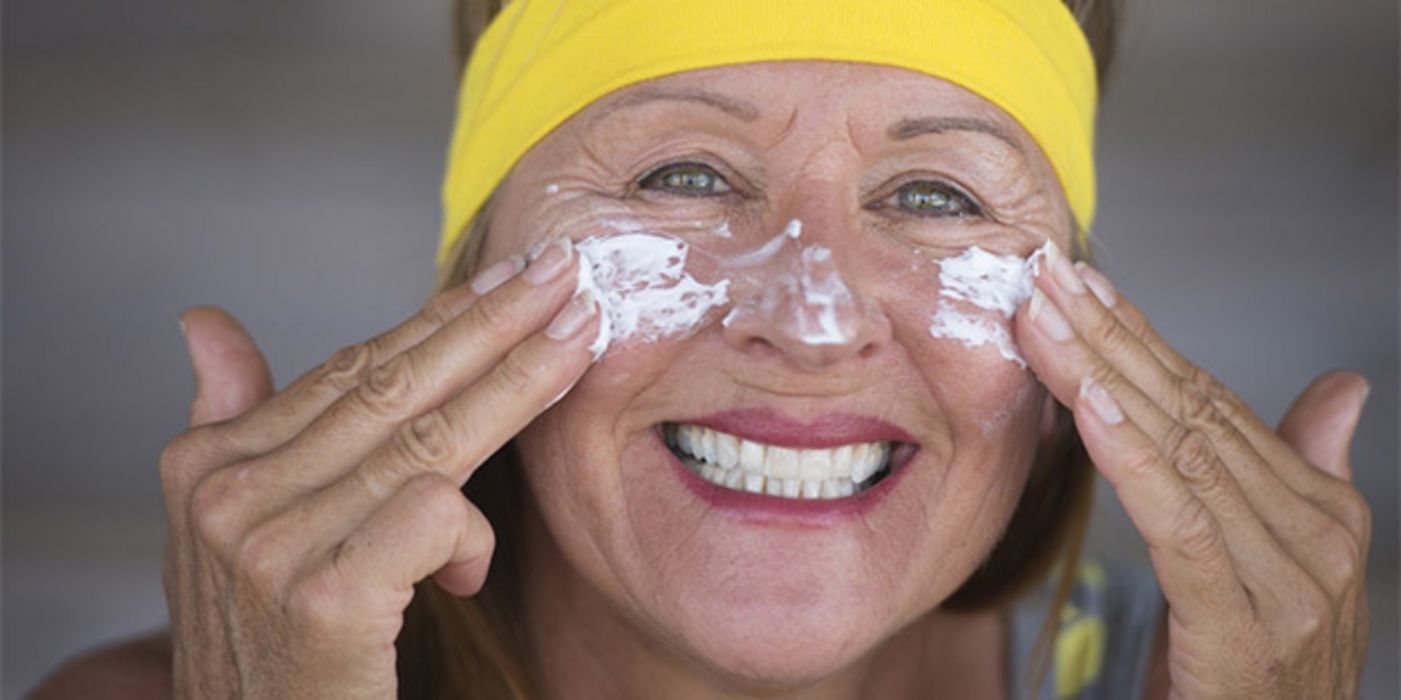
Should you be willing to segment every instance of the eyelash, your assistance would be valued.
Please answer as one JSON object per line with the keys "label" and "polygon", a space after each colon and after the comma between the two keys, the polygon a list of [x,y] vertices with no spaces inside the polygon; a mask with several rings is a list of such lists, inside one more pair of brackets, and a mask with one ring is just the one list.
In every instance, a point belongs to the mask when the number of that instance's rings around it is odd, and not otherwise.
{"label": "eyelash", "polygon": [[879,202],[867,208],[879,209],[891,206],[902,206],[902,196],[912,192],[914,187],[923,186],[933,194],[941,195],[946,201],[958,207],[959,211],[945,214],[933,213],[922,213],[911,208],[905,209],[915,216],[922,218],[941,218],[964,219],[984,216],[984,210],[977,200],[957,186],[942,180],[926,179],[910,180],[903,184],[890,195]]}
{"label": "eyelash", "polygon": [[[664,164],[653,169],[639,178],[636,182],[638,189],[662,189],[675,195],[695,198],[730,194],[734,191],[725,178],[712,167],[704,163],[692,161],[684,161]],[[682,171],[687,169],[697,170],[712,178],[715,183],[723,184],[724,190],[699,193],[661,184],[668,175]]]}
{"label": "eyelash", "polygon": [[[640,189],[658,189],[680,196],[697,198],[732,194],[734,190],[723,176],[708,164],[694,161],[683,161],[660,165],[637,179],[636,186]],[[949,214],[928,214],[906,207],[909,213],[920,218],[952,218],[959,219],[983,216],[983,207],[971,196],[955,185],[939,180],[922,179],[906,182],[890,195],[876,204],[866,206],[870,209],[880,209],[890,206],[901,206],[902,195],[910,192],[913,186],[924,185],[958,207],[960,211]],[[726,189],[719,191],[697,192],[663,184],[666,177],[687,169],[699,170],[701,174],[713,178],[713,182],[723,185]]]}

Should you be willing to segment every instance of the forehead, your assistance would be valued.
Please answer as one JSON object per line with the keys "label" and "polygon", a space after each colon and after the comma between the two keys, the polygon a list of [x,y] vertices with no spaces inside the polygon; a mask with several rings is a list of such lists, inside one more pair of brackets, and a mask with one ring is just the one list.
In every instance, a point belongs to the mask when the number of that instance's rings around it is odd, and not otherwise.
{"label": "forehead", "polygon": [[607,123],[666,119],[660,112],[668,107],[705,105],[713,109],[689,111],[709,112],[751,124],[755,129],[791,129],[799,118],[808,123],[825,121],[848,128],[857,139],[898,138],[900,120],[940,118],[944,123],[994,135],[1020,150],[1034,150],[1034,142],[1020,124],[992,102],[948,80],[903,68],[865,63],[806,61],[777,61],[719,66],[677,73],[626,86],[599,99],[568,121],[585,132]]}

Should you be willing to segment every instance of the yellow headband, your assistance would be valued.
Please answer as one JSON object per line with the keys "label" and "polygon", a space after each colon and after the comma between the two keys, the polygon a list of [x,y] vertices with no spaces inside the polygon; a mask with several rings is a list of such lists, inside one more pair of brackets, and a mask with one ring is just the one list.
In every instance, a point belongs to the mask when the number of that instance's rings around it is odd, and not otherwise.
{"label": "yellow headband", "polygon": [[558,125],[599,98],[625,86],[664,75],[705,67],[774,60],[839,60],[902,67],[947,79],[989,100],[1019,122],[1042,148],[1055,170],[1082,231],[1089,231],[1095,203],[1093,140],[1097,90],[1093,58],[1083,33],[1061,0],[708,0],[699,3],[670,0],[516,0],[502,10],[478,41],[464,74],[443,189],[444,219],[437,260],[441,266],[476,211],[523,154]]}

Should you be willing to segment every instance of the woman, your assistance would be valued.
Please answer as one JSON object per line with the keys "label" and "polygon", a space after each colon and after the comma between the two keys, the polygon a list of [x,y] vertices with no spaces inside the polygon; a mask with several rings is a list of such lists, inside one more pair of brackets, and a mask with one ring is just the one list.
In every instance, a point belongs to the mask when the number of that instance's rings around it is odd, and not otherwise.
{"label": "woman", "polygon": [[1010,620],[1015,602],[1058,561],[1059,600],[1080,584],[1074,566],[1090,485],[1087,452],[1148,542],[1167,611],[1162,628],[1111,630],[1109,640],[1160,638],[1147,670],[1114,687],[1049,671],[1046,693],[1201,697],[1345,697],[1354,695],[1366,638],[1362,585],[1369,513],[1348,479],[1347,448],[1366,387],[1356,374],[1328,374],[1306,389],[1277,432],[1176,351],[1084,259],[1093,210],[1092,143],[1095,71],[1089,45],[1072,17],[1098,17],[1090,3],[1014,0],[948,3],[795,1],[757,3],[517,3],[497,16],[469,64],[446,188],[441,294],[405,324],[344,351],[276,394],[260,353],[231,317],[207,308],[183,317],[198,383],[189,430],[161,458],[171,531],[165,578],[172,619],[169,649],[130,650],[71,673],[150,681],[181,696],[708,697],[1009,697],[1022,677]]}

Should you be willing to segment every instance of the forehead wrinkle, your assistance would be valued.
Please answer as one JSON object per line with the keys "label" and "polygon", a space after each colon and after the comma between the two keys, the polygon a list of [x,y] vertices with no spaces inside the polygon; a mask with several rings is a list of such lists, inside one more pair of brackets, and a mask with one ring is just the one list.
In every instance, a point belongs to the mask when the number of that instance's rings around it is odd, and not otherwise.
{"label": "forehead wrinkle", "polygon": [[764,145],[764,151],[770,151],[776,148],[784,142],[791,134],[797,122],[800,110],[798,106],[794,105],[786,122],[770,143]]}

